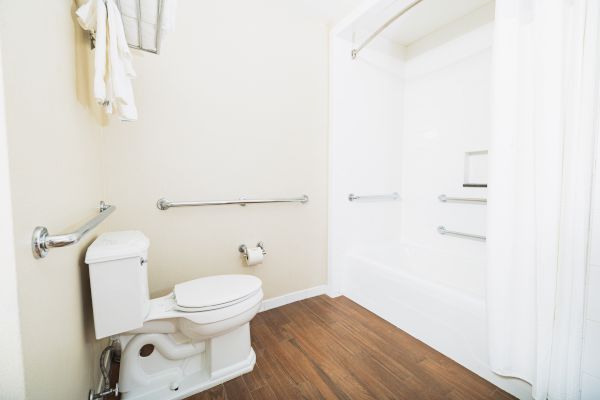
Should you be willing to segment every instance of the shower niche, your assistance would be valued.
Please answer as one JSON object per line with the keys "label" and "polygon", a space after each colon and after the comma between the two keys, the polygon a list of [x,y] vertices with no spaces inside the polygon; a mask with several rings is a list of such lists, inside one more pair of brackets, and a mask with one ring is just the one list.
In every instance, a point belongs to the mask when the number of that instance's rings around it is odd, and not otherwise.
{"label": "shower niche", "polygon": [[463,187],[473,187],[486,188],[488,180],[488,150],[478,150],[476,151],[466,151],[464,157],[464,180]]}

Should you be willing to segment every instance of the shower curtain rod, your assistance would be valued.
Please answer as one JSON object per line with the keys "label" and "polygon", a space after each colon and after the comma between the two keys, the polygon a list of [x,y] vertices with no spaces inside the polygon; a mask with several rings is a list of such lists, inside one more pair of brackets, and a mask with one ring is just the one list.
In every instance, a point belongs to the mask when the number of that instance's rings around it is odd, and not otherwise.
{"label": "shower curtain rod", "polygon": [[387,21],[378,29],[373,33],[357,47],[352,49],[351,55],[352,59],[356,59],[358,53],[377,37],[380,34],[399,18],[411,9],[418,4],[424,0],[415,0],[409,5],[403,9]]}

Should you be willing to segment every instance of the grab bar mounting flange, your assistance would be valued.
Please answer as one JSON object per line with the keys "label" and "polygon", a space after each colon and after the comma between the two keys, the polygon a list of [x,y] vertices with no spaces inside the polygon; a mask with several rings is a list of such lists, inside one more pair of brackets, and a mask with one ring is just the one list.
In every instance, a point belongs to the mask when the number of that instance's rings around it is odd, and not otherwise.
{"label": "grab bar mounting flange", "polygon": [[109,215],[116,209],[117,206],[105,204],[102,200],[99,205],[99,214],[77,230],[71,233],[55,235],[50,235],[48,229],[43,226],[39,226],[34,229],[32,237],[32,249],[34,257],[39,259],[46,257],[50,248],[59,247],[64,247],[79,242],[83,236],[98,225]]}

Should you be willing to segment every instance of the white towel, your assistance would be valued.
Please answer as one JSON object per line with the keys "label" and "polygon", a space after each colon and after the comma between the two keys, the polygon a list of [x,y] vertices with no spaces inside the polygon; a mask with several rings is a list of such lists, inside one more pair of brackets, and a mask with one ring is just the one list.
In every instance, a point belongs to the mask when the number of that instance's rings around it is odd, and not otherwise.
{"label": "white towel", "polygon": [[[158,49],[162,43],[167,33],[174,31],[175,26],[176,4],[176,0],[162,0],[162,8],[159,28],[157,22],[158,19],[157,14],[159,5],[161,0],[117,0],[122,14],[125,32],[128,43],[134,46],[140,46],[140,38],[141,40],[141,47],[145,49]],[[157,29],[159,29],[160,41],[157,44]],[[141,24],[141,38],[138,32],[138,25]],[[141,15],[141,23],[139,20],[138,15]]]}
{"label": "white towel", "polygon": [[136,76],[131,61],[131,56],[126,40],[120,13],[113,0],[90,0],[76,11],[80,25],[86,30],[95,32],[95,47],[94,96],[97,102],[103,106],[106,112],[110,114],[116,111],[119,115],[122,121],[137,121],[137,114],[131,81]]}

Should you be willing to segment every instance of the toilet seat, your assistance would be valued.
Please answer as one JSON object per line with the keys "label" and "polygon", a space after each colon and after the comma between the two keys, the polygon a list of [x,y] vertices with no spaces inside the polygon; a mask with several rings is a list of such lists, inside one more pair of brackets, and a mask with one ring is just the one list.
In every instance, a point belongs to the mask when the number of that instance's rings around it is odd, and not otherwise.
{"label": "toilet seat", "polygon": [[251,275],[223,275],[197,279],[175,285],[174,291],[168,295],[150,300],[150,309],[146,317],[142,328],[130,330],[134,333],[172,333],[177,331],[176,324],[182,324],[186,320],[199,325],[212,324],[234,318],[249,312],[257,312],[261,305],[263,296],[261,280]]}
{"label": "toilet seat", "polygon": [[231,306],[243,302],[256,295],[261,289],[262,283],[257,277],[250,275],[240,275],[232,274],[230,275],[220,275],[201,278],[181,283],[175,285],[173,293],[175,302],[174,309],[181,312],[201,312],[215,310]]}
{"label": "toilet seat", "polygon": [[[178,310],[173,293],[150,301],[150,311],[145,319],[144,328],[132,330],[135,333],[149,332],[158,333],[171,333],[175,331],[175,328],[170,326],[166,327],[161,325],[160,321],[171,319],[185,319],[197,324],[210,324],[236,317],[253,309],[259,308],[261,304],[263,296],[262,289],[246,298],[211,310],[188,312]],[[147,328],[152,324],[153,328]]]}

